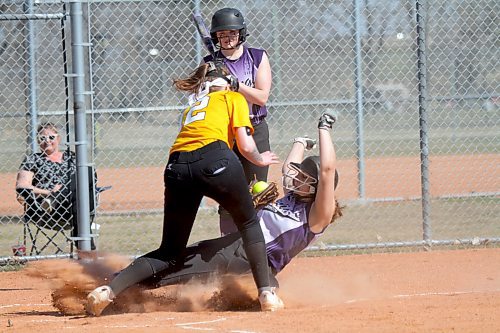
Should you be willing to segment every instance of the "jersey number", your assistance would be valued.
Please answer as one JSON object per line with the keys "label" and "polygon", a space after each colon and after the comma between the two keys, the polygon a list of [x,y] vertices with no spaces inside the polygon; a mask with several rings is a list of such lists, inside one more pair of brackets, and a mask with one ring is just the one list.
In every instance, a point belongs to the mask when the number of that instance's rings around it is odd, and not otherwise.
{"label": "jersey number", "polygon": [[197,101],[190,109],[188,112],[184,121],[184,125],[187,125],[193,122],[197,121],[204,120],[206,115],[206,111],[199,111],[206,108],[209,102],[210,97],[208,96],[204,96],[201,100]]}

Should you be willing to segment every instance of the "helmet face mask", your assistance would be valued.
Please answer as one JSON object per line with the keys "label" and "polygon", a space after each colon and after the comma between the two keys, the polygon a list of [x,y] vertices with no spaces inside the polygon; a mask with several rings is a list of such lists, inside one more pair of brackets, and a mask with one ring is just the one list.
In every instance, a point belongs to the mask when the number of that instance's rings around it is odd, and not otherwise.
{"label": "helmet face mask", "polygon": [[318,182],[316,178],[309,174],[303,171],[302,164],[294,163],[290,163],[287,173],[283,175],[283,187],[288,190],[305,197],[314,197],[316,190]]}
{"label": "helmet face mask", "polygon": [[[319,180],[320,170],[320,156],[309,156],[300,163],[290,162],[288,170],[283,176],[282,179],[284,189],[292,191],[300,197],[300,201],[307,202],[314,201],[316,194]],[[337,170],[335,168],[333,187],[334,191],[337,187],[339,180],[339,176]]]}
{"label": "helmet face mask", "polygon": [[232,8],[224,8],[217,11],[212,17],[210,34],[214,45],[221,47],[217,35],[217,31],[235,30],[239,31],[239,36],[238,43],[236,47],[240,45],[245,42],[247,35],[246,23],[243,16],[239,10]]}

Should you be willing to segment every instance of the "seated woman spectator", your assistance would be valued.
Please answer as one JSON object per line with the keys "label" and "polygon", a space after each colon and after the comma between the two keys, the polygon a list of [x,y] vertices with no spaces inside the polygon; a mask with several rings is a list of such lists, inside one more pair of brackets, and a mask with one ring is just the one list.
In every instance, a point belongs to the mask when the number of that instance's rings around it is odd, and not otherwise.
{"label": "seated woman spectator", "polygon": [[[78,233],[77,223],[73,222],[76,215],[76,200],[72,193],[76,189],[75,178],[76,165],[74,152],[60,150],[61,135],[58,126],[48,122],[40,125],[37,130],[37,138],[40,151],[27,155],[21,164],[17,175],[16,190],[19,202],[25,205],[25,214],[32,221],[43,227],[54,228],[72,229],[72,235],[77,237]],[[91,249],[96,249],[93,241]],[[89,179],[91,185],[94,179]]]}

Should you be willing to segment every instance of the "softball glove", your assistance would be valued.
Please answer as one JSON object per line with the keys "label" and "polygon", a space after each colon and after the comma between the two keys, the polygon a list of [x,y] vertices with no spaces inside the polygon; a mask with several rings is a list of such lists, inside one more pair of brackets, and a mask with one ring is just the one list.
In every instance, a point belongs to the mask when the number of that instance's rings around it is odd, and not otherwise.
{"label": "softball glove", "polygon": [[253,181],[250,185],[250,191],[252,195],[252,199],[255,209],[260,209],[269,204],[274,202],[279,196],[278,187],[275,182],[268,182],[268,186],[263,190],[255,194],[252,190],[254,185],[258,181]]}

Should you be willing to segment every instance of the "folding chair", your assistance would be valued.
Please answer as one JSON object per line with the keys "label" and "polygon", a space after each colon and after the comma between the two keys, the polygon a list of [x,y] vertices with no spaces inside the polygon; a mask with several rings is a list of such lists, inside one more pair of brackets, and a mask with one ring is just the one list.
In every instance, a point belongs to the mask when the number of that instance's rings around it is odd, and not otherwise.
{"label": "folding chair", "polygon": [[32,191],[24,189],[18,189],[18,200],[23,201],[24,207],[23,224],[23,243],[27,250],[30,242],[31,246],[28,255],[39,255],[52,245],[52,254],[57,254],[65,251],[65,245],[69,242],[71,253],[73,250],[72,242],[70,238],[74,223],[73,219],[72,207],[69,199],[63,200],[57,208],[52,211],[46,210],[47,205],[41,197],[37,197]]}
{"label": "folding chair", "polygon": [[[76,175],[72,175],[70,183],[66,190],[57,191],[55,195],[48,198],[51,200],[50,204],[46,201],[47,197],[36,196],[30,189],[16,189],[18,196],[18,200],[24,204],[23,227],[23,243],[26,248],[30,247],[28,255],[41,255],[43,251],[48,254],[56,254],[68,252],[65,245],[69,244],[69,253],[73,253],[74,247],[74,241],[78,234],[77,216],[76,185]],[[90,215],[90,224],[94,223],[97,206],[100,193],[111,188],[111,186],[103,187],[94,186],[95,174],[92,167],[89,167],[89,193]],[[92,236],[91,245],[92,250],[96,248],[94,239],[97,235],[90,230]]]}

